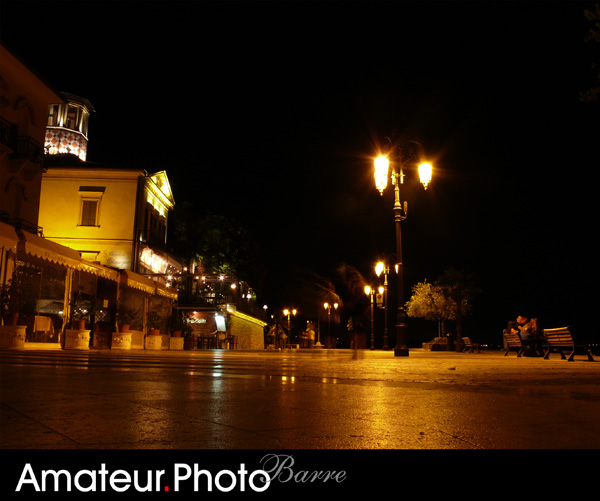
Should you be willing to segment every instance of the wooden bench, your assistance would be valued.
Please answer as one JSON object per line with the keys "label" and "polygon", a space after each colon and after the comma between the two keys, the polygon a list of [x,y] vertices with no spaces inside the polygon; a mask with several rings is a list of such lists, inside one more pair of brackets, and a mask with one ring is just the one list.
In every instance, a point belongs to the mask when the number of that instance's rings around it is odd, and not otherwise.
{"label": "wooden bench", "polygon": [[464,345],[463,352],[474,353],[475,349],[479,352],[480,352],[479,344],[477,343],[473,343],[470,338],[471,337],[464,337],[463,336],[462,341]]}
{"label": "wooden bench", "polygon": [[519,333],[513,333],[506,330],[504,332],[504,337],[506,341],[507,349],[504,355],[506,356],[512,348],[517,348],[517,357],[521,357],[524,351],[524,347]]}
{"label": "wooden bench", "polygon": [[[561,359],[566,359],[569,361],[573,361],[576,350],[581,349],[587,357],[588,361],[595,361],[587,345],[576,344],[568,327],[561,327],[563,328],[544,329],[543,333],[546,339],[547,345],[547,350],[543,358],[548,360],[550,352],[554,349],[560,353]],[[569,349],[571,352],[567,358],[563,352],[563,349]]]}

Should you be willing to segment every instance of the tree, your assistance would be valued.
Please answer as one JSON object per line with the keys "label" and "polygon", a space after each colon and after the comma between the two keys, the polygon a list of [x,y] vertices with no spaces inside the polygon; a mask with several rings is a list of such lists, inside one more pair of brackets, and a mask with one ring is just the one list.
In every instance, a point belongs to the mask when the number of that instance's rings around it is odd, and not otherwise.
{"label": "tree", "polygon": [[200,264],[203,270],[207,273],[234,275],[252,285],[253,289],[258,290],[263,286],[264,274],[258,246],[249,231],[236,221],[230,218],[212,213],[205,209],[198,209],[188,202],[184,203],[171,213],[169,242],[174,252],[186,260],[188,269],[194,264]]}
{"label": "tree", "polygon": [[437,282],[443,290],[449,302],[450,308],[450,312],[449,317],[456,322],[456,327],[457,343],[462,341],[462,318],[470,313],[472,307],[471,300],[482,291],[479,289],[475,275],[461,272],[453,268],[448,268]]}
{"label": "tree", "polygon": [[406,312],[409,317],[420,318],[427,320],[436,320],[442,328],[442,336],[445,330],[444,321],[456,321],[457,344],[461,342],[462,336],[462,318],[469,314],[472,306],[471,301],[480,291],[474,275],[458,271],[449,267],[437,281],[432,284],[425,282],[416,284],[413,288],[413,295],[406,304]]}
{"label": "tree", "polygon": [[422,318],[426,320],[438,322],[438,335],[444,335],[444,321],[450,319],[449,314],[452,310],[442,288],[436,284],[426,282],[418,283],[412,288],[413,294],[410,299],[406,304],[406,315],[413,318]]}

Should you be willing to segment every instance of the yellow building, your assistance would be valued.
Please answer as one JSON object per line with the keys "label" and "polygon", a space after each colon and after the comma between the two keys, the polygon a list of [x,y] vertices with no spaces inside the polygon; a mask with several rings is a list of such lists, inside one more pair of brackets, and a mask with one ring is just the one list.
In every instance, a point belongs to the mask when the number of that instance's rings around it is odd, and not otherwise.
{"label": "yellow building", "polygon": [[39,220],[46,238],[76,250],[84,259],[113,268],[133,271],[137,273],[162,275],[180,269],[179,265],[165,253],[168,214],[175,204],[166,173],[160,172],[150,175],[142,170],[110,167],[82,162],[72,155],[57,155],[48,161],[48,167],[43,177],[40,199],[40,213]]}
{"label": "yellow building", "polygon": [[[182,265],[166,252],[168,215],[175,203],[166,171],[149,174],[144,169],[119,167],[87,161],[89,118],[95,110],[87,99],[52,90],[6,49],[1,46],[0,91],[1,128],[0,143],[0,286],[11,280],[19,286],[20,307],[18,325],[0,325],[10,336],[18,326],[19,346],[27,342],[59,342],[69,349],[125,347],[127,337],[130,348],[182,349],[183,345],[168,337],[173,302],[178,299],[177,288],[168,285],[168,277],[183,273]],[[264,323],[239,312],[233,304],[226,304],[231,320],[227,338],[236,340],[227,346],[247,349],[261,347]],[[115,332],[126,316],[130,317],[130,334]],[[14,346],[13,339],[2,335],[1,347]],[[209,309],[215,314],[221,304],[211,304]],[[83,320],[83,328],[76,320]]]}
{"label": "yellow building", "polygon": [[164,171],[150,175],[142,169],[116,167],[86,162],[89,117],[94,108],[88,100],[68,93],[62,93],[65,101],[49,105],[45,143],[47,152],[46,171],[43,176],[40,198],[40,225],[44,227],[44,236],[49,239],[78,251],[83,258],[112,268],[128,270],[144,274],[166,274],[176,263],[165,254],[168,214],[175,204],[167,176]]}
{"label": "yellow building", "polygon": [[40,341],[59,342],[68,322],[73,281],[80,285],[85,281],[102,286],[101,297],[108,297],[107,288],[115,290],[119,276],[118,272],[87,262],[75,251],[43,238],[43,229],[39,224],[39,206],[42,176],[46,168],[44,148],[49,105],[56,103],[61,106],[66,104],[63,96],[50,87],[33,71],[5,46],[0,45],[0,174],[0,286],[9,294],[2,306],[2,313],[11,313],[12,321],[4,317],[0,326],[0,348],[23,348],[25,341]]}
{"label": "yellow building", "polygon": [[[42,176],[39,223],[43,228],[45,239],[75,250],[83,260],[114,270],[119,270],[119,286],[114,297],[106,304],[133,309],[135,313],[131,319],[133,330],[132,346],[144,347],[144,334],[152,328],[159,328],[163,334],[167,332],[167,321],[171,314],[171,304],[177,297],[177,290],[167,285],[167,277],[181,272],[181,265],[166,253],[166,242],[168,215],[175,205],[167,174],[163,171],[149,175],[144,169],[120,167],[86,161],[89,115],[94,107],[85,99],[64,92],[65,104],[53,104],[49,106],[46,139],[46,170]],[[151,325],[149,313],[161,318],[158,325]],[[82,281],[74,286],[86,286],[86,282]],[[113,308],[111,315],[120,315]]]}

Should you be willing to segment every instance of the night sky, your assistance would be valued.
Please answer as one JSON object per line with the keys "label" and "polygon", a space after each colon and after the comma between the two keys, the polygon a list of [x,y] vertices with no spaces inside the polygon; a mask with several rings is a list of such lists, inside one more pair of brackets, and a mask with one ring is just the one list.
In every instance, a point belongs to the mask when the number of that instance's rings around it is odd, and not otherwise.
{"label": "night sky", "polygon": [[[597,285],[595,235],[597,231],[594,174],[598,167],[599,106],[582,103],[578,96],[594,83],[592,64],[600,61],[598,46],[583,40],[590,26],[583,13],[594,2],[73,2],[5,2],[1,4],[3,41],[54,88],[87,98],[96,109],[90,124],[88,161],[167,171],[177,204],[188,200],[239,220],[253,231],[261,247],[268,272],[261,303],[294,303],[293,270],[331,280],[345,302],[352,302],[340,268],[355,268],[370,281],[374,264],[381,254],[395,249],[392,189],[380,197],[372,179],[372,161],[382,138],[396,130],[403,138],[420,141],[434,166],[434,178],[427,191],[407,184],[408,218],[403,224],[406,291],[417,281],[433,281],[449,266],[478,275],[482,291],[467,327],[472,337],[500,342],[501,328],[519,314],[538,317],[543,327],[570,326],[582,336],[597,340],[593,311]],[[427,326],[433,336],[438,326]]]}

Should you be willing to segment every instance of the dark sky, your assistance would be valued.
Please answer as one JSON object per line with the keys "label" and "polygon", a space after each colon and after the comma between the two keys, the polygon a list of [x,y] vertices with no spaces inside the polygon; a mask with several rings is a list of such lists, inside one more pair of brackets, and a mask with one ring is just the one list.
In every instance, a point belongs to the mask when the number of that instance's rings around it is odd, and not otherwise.
{"label": "dark sky", "polygon": [[598,106],[581,103],[578,95],[593,83],[592,63],[598,60],[598,48],[583,40],[590,26],[582,12],[594,2],[74,2],[1,2],[3,40],[56,89],[87,97],[96,109],[91,121],[88,159],[167,171],[177,202],[198,201],[218,213],[238,218],[257,234],[268,270],[264,301],[294,301],[290,288],[277,291],[292,266],[331,279],[342,296],[345,288],[336,270],[342,265],[352,266],[368,277],[379,254],[395,250],[391,189],[381,198],[372,181],[372,162],[378,141],[396,129],[403,137],[421,142],[434,164],[434,179],[428,190],[406,187],[409,211],[403,230],[407,291],[415,281],[434,280],[449,266],[478,274],[483,292],[477,303],[473,335],[495,333],[519,313],[537,316],[548,326],[573,325],[587,328],[593,303],[587,290],[596,280],[594,233],[597,225],[593,174],[598,166]]}

